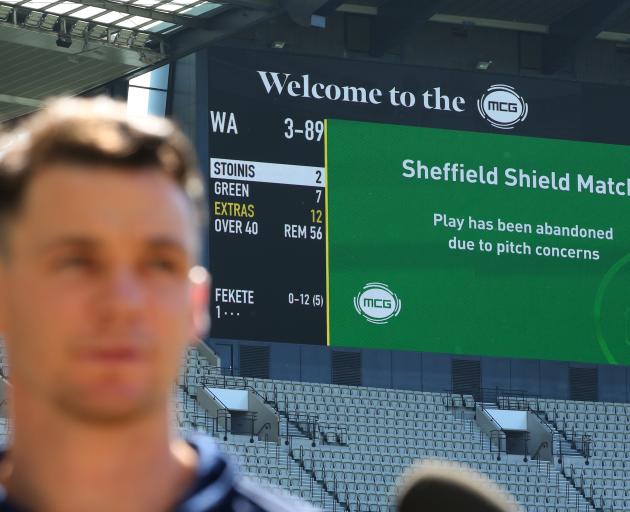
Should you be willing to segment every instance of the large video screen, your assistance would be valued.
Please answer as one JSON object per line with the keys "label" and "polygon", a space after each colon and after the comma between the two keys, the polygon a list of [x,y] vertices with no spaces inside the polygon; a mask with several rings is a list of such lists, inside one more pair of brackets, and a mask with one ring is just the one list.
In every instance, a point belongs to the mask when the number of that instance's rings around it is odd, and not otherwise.
{"label": "large video screen", "polygon": [[629,364],[630,358],[630,150],[627,146],[332,120],[327,122],[327,136],[330,344],[357,347]]}
{"label": "large video screen", "polygon": [[[630,144],[630,130],[626,129],[630,100],[626,88],[482,73],[219,47],[208,50],[207,102],[210,219],[209,264],[213,282],[211,338],[496,355],[601,362],[624,362],[625,328],[622,294],[624,241],[622,196],[596,192],[563,191],[566,173],[593,175],[593,179],[615,179],[614,190],[627,168],[624,146]],[[546,234],[544,226],[577,230],[578,236]],[[553,255],[523,255],[529,248],[546,247]],[[436,216],[428,231],[423,204]],[[606,283],[589,299],[597,275]],[[517,174],[493,177],[495,165],[499,174],[511,166]],[[511,187],[511,179],[532,185]],[[328,173],[325,168],[327,146],[330,152]],[[393,276],[409,278],[403,286]],[[342,121],[368,123],[359,127]],[[422,273],[434,284],[422,283]],[[541,223],[543,234],[534,232]]]}

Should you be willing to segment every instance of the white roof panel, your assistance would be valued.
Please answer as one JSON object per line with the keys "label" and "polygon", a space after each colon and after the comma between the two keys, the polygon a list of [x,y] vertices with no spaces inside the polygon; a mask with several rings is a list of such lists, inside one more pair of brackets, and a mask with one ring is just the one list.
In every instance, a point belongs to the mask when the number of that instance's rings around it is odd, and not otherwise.
{"label": "white roof panel", "polygon": [[111,24],[123,18],[128,17],[128,14],[110,11],[92,20],[100,23]]}
{"label": "white roof panel", "polygon": [[144,7],[150,7],[160,3],[161,0],[137,0],[133,3],[135,6]]}
{"label": "white roof panel", "polygon": [[80,11],[73,12],[72,16],[82,19],[86,19],[91,18],[106,11],[104,9],[90,6],[79,10]]}
{"label": "white roof panel", "polygon": [[83,5],[72,2],[63,2],[47,8],[46,9],[47,12],[51,12],[57,14],[65,14],[78,9]]}
{"label": "white roof panel", "polygon": [[[128,13],[107,10],[103,7],[91,6],[68,0],[0,0],[0,6],[4,5],[10,9],[15,5],[45,13],[72,18],[133,30],[134,32],[155,33],[165,33],[183,28],[177,23],[156,20],[150,12],[172,13],[190,18],[202,15],[222,5],[217,3],[200,0],[113,0],[123,6],[128,3],[147,10],[147,16],[133,16]],[[46,29],[52,29],[48,25]]]}
{"label": "white roof panel", "polygon": [[56,0],[32,0],[21,5],[24,7],[26,7],[40,10],[45,8],[45,7],[54,3],[56,3]]}
{"label": "white roof panel", "polygon": [[202,2],[191,7],[186,9],[179,12],[179,14],[186,14],[192,16],[198,16],[210,11],[221,6],[221,4],[219,4],[208,2]]}
{"label": "white roof panel", "polygon": [[134,28],[138,26],[146,23],[152,21],[150,18],[139,16],[134,16],[115,23],[116,25],[127,28]]}
{"label": "white roof panel", "polygon": [[158,10],[169,12],[173,12],[178,10],[182,8],[184,6],[170,2],[156,6],[155,8]]}
{"label": "white roof panel", "polygon": [[175,26],[174,24],[166,22],[159,21],[155,21],[155,22],[143,26],[142,29],[151,32],[160,32]]}

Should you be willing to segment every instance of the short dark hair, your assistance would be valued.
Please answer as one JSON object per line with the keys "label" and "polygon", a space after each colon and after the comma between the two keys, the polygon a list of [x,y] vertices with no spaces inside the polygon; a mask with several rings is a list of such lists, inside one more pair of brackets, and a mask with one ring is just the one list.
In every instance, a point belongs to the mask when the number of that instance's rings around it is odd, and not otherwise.
{"label": "short dark hair", "polygon": [[27,188],[32,177],[48,165],[60,163],[87,164],[92,167],[111,166],[134,170],[152,167],[161,171],[180,187],[191,200],[199,219],[204,219],[206,214],[203,185],[191,144],[182,132],[169,120],[152,116],[128,116],[125,104],[106,97],[90,98],[61,98],[47,102],[41,110],[19,123],[0,138],[0,246],[6,247],[6,226],[20,211]]}

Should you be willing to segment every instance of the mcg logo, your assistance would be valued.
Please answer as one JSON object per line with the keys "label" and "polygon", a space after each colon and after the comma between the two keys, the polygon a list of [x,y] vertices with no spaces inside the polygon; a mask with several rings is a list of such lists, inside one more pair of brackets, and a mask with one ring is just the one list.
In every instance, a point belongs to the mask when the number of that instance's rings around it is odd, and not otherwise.
{"label": "mcg logo", "polygon": [[380,283],[368,283],[362,289],[354,298],[354,306],[357,313],[366,318],[369,322],[377,324],[383,324],[399,314],[401,307],[401,301],[389,288],[386,284]]}
{"label": "mcg logo", "polygon": [[512,129],[516,124],[525,120],[528,114],[528,106],[524,99],[510,86],[502,84],[495,84],[488,88],[488,89],[477,102],[477,106],[480,114],[485,119],[494,127],[502,129]]}

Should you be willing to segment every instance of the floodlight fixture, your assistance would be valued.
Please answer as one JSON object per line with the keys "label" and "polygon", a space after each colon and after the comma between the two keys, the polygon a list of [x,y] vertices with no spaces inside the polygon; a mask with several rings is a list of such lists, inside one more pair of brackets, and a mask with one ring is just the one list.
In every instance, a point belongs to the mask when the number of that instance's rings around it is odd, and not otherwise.
{"label": "floodlight fixture", "polygon": [[57,47],[68,48],[72,45],[72,39],[70,35],[66,33],[59,33],[56,42]]}
{"label": "floodlight fixture", "polygon": [[65,17],[60,19],[58,36],[56,42],[56,46],[64,48],[69,48],[72,44],[72,39],[70,35],[67,31],[67,26]]}
{"label": "floodlight fixture", "polygon": [[310,23],[312,27],[325,29],[326,27],[326,17],[321,15],[316,14],[312,14],[310,19]]}

